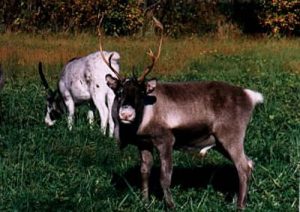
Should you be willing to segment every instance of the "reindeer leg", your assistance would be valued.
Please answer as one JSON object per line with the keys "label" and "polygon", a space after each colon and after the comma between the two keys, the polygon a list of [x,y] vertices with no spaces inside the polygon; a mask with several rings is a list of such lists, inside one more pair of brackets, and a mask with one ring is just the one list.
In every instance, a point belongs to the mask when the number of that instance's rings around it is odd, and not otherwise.
{"label": "reindeer leg", "polygon": [[109,91],[107,93],[107,102],[109,114],[108,116],[109,130],[109,136],[112,137],[113,137],[114,133],[115,124],[114,123],[112,115],[112,108],[115,96],[113,92],[109,88]]}
{"label": "reindeer leg", "polygon": [[142,148],[140,149],[141,165],[140,169],[141,173],[142,181],[142,191],[143,199],[147,201],[148,201],[149,197],[149,178],[151,173],[151,169],[153,164],[152,147],[150,149],[150,147],[148,148]]}
{"label": "reindeer leg", "polygon": [[96,107],[95,107],[94,103],[90,103],[90,108],[87,114],[87,117],[90,128],[91,129],[93,128],[95,121],[95,111]]}
{"label": "reindeer leg", "polygon": [[75,104],[72,98],[70,97],[72,96],[66,96],[68,97],[64,97],[65,104],[67,108],[68,112],[68,114],[67,121],[69,130],[72,130],[74,119],[75,108]]}
{"label": "reindeer leg", "polygon": [[253,162],[248,158],[244,152],[244,147],[243,143],[244,141],[245,129],[240,128],[240,131],[238,127],[231,129],[236,129],[231,131],[223,127],[220,134],[217,136],[225,151],[234,164],[237,170],[239,179],[239,189],[237,203],[237,208],[241,209],[245,208],[246,204],[246,199],[248,188],[248,186],[252,171],[253,167]]}
{"label": "reindeer leg", "polygon": [[161,142],[159,142],[160,144],[156,146],[158,150],[161,163],[160,178],[160,183],[163,190],[164,197],[167,207],[172,208],[176,207],[175,206],[172,196],[170,188],[173,168],[172,161],[172,153],[174,141],[174,137],[167,137],[169,138],[165,139]]}
{"label": "reindeer leg", "polygon": [[105,94],[104,94],[100,92],[93,92],[92,96],[93,102],[99,112],[100,117],[101,121],[101,129],[104,134],[106,134],[106,130],[108,121],[108,118],[109,112],[105,102]]}
{"label": "reindeer leg", "polygon": [[92,127],[92,126],[94,123],[94,114],[93,110],[89,110],[87,116],[88,121],[90,126],[91,129]]}
{"label": "reindeer leg", "polygon": [[249,181],[252,173],[253,165],[252,161],[248,159],[243,150],[241,152],[237,152],[233,150],[229,150],[230,157],[231,157],[234,164],[237,170],[239,178],[239,190],[237,202],[237,206],[240,210],[241,209],[245,208],[246,204],[246,199],[248,188]]}

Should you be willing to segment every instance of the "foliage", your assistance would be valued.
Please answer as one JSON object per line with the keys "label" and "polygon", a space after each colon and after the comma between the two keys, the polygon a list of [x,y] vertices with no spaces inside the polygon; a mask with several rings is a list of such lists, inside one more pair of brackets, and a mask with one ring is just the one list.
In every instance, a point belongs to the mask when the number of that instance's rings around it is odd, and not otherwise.
{"label": "foliage", "polygon": [[87,0],[74,0],[70,1],[66,0],[52,0],[30,1],[31,0],[10,1],[6,0],[2,3],[4,8],[2,12],[2,15],[4,23],[9,30],[16,31],[20,31],[35,32],[41,30],[47,30],[56,32],[63,31],[71,31],[80,32],[89,30],[92,31],[96,31],[101,14],[105,12],[104,30],[110,34],[125,35],[130,35],[136,32],[141,27],[142,17],[142,12],[138,4],[133,1],[128,2],[120,0],[108,1],[110,0]]}
{"label": "foliage", "polygon": [[0,3],[0,31],[16,31],[37,32],[41,31],[62,32],[83,32],[90,31],[95,32],[100,16],[103,11],[106,15],[103,26],[106,33],[112,35],[131,35],[139,31],[150,19],[149,15],[154,15],[160,19],[165,26],[166,30],[166,34],[176,37],[181,35],[192,34],[202,35],[209,32],[219,33],[220,29],[229,33],[235,33],[235,31],[241,30],[246,33],[252,33],[261,32],[263,27],[268,32],[275,34],[285,34],[289,35],[300,34],[300,3],[296,0],[271,0],[249,1],[225,1],[215,0],[205,1],[201,0],[189,1],[182,0],[178,1],[163,0],[153,6],[154,1],[150,0],[141,1],[131,0],[70,0],[2,0]]}
{"label": "foliage", "polygon": [[283,35],[300,34],[300,2],[297,0],[263,0],[261,4],[262,4],[262,13],[260,16],[261,24],[266,30],[274,35]]}
{"label": "foliage", "polygon": [[215,31],[217,27],[217,22],[220,18],[221,14],[218,9],[217,0],[207,1],[196,1],[192,3],[186,3],[186,1],[181,0],[179,1],[167,1],[167,3],[158,7],[160,18],[164,24],[167,34],[177,37],[181,35],[189,33],[196,34],[203,34],[209,32]]}
{"label": "foliage", "polygon": [[106,34],[111,34],[111,35],[115,34],[120,35],[129,35],[137,32],[141,27],[143,23],[143,12],[142,10],[136,2],[137,1],[131,1],[127,3],[122,3],[119,1],[114,0],[116,1],[111,1],[107,9],[107,19],[104,25]]}

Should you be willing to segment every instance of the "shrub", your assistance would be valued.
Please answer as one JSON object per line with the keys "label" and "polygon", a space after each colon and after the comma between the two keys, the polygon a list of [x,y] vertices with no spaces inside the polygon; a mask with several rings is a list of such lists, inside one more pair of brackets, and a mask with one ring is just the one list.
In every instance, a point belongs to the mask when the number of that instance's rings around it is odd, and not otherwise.
{"label": "shrub", "polygon": [[12,1],[8,0],[4,0],[0,5],[3,9],[0,12],[2,22],[5,26],[6,30],[34,32],[41,30],[46,30],[54,32],[62,31],[66,32],[67,31],[79,32],[86,31],[95,31],[98,23],[99,17],[102,12],[106,12],[106,17],[104,21],[104,29],[108,34],[125,35],[130,35],[136,32],[141,27],[142,23],[143,12],[136,1],[129,1],[115,0],[111,1],[107,0],[74,0],[70,1],[66,0],[43,0],[37,1],[23,0],[19,0]]}
{"label": "shrub", "polygon": [[140,8],[138,3],[136,2],[138,1],[130,1],[126,3],[123,2],[119,0],[115,0],[110,3],[106,9],[107,17],[104,23],[104,29],[107,34],[111,34],[111,35],[115,34],[120,35],[132,35],[132,34],[137,32],[142,26],[143,22],[143,12],[142,8]]}
{"label": "shrub", "polygon": [[[282,34],[291,35],[300,35],[300,4],[298,0],[246,0],[225,1],[219,0],[194,0],[162,1],[146,0],[142,1],[132,0],[2,0],[0,3],[0,31],[16,31],[35,32],[39,31],[64,32],[75,32],[90,31],[95,32],[98,23],[99,15],[103,12],[107,13],[103,23],[104,30],[107,34],[120,36],[125,35],[131,35],[137,32],[141,29],[142,25],[147,26],[144,22],[145,16],[149,21],[150,19],[146,12],[149,6],[152,8],[150,14],[159,18],[164,25],[167,34],[175,37],[187,34],[194,34],[201,35],[210,32],[217,32],[218,35],[223,30],[230,35],[241,30],[246,33],[254,33],[261,32],[263,27],[265,31],[278,35]],[[156,2],[155,7],[150,6]]]}
{"label": "shrub", "polygon": [[164,25],[166,29],[167,34],[174,36],[178,36],[184,34],[203,34],[208,32],[215,31],[217,27],[217,23],[221,15],[218,9],[217,0],[207,1],[198,1],[186,3],[188,2],[181,0],[179,1],[167,1],[166,3],[161,5],[158,9],[158,13],[160,14],[160,18]]}
{"label": "shrub", "polygon": [[266,30],[274,35],[285,35],[300,34],[300,2],[297,0],[263,0],[261,3],[262,11],[259,17],[262,25]]}

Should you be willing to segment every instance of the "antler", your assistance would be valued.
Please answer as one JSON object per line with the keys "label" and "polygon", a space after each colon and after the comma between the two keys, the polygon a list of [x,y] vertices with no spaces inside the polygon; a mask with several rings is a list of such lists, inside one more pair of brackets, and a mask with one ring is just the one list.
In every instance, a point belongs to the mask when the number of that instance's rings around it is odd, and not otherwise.
{"label": "antler", "polygon": [[112,71],[117,77],[118,79],[122,80],[123,78],[113,67],[111,61],[113,56],[113,52],[109,57],[109,58],[108,62],[103,53],[102,44],[102,39],[101,39],[102,37],[100,28],[102,21],[104,17],[104,14],[102,14],[101,19],[99,21],[98,30],[99,44],[100,54],[103,60],[106,64]]}
{"label": "antler", "polygon": [[145,68],[143,73],[138,79],[138,81],[144,81],[145,77],[150,73],[159,57],[160,56],[162,43],[163,37],[163,31],[164,29],[162,24],[154,17],[153,18],[153,19],[155,26],[159,28],[161,31],[161,35],[158,50],[156,57],[151,49],[149,49],[149,51],[147,53],[150,58],[151,58],[152,62],[152,63]]}

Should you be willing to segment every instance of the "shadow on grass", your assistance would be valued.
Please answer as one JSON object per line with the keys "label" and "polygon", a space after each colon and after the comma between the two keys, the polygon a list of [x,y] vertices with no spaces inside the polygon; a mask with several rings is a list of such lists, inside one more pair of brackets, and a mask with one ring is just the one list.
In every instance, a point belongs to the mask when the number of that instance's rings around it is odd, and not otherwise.
{"label": "shadow on grass", "polygon": [[[171,187],[178,186],[182,189],[185,190],[192,188],[197,189],[204,189],[211,185],[214,190],[224,193],[226,201],[232,201],[234,196],[238,190],[238,179],[237,172],[233,165],[220,165],[216,166],[208,165],[202,167],[194,168],[190,168],[174,167],[173,171]],[[136,166],[128,170],[123,176],[115,174],[113,175],[112,182],[116,189],[121,190],[127,189],[129,186],[134,187],[141,188],[141,182],[140,167]],[[160,175],[160,171],[159,167],[153,167],[149,182],[150,188],[150,194],[155,195],[157,198],[162,199],[162,192],[159,181]]]}

